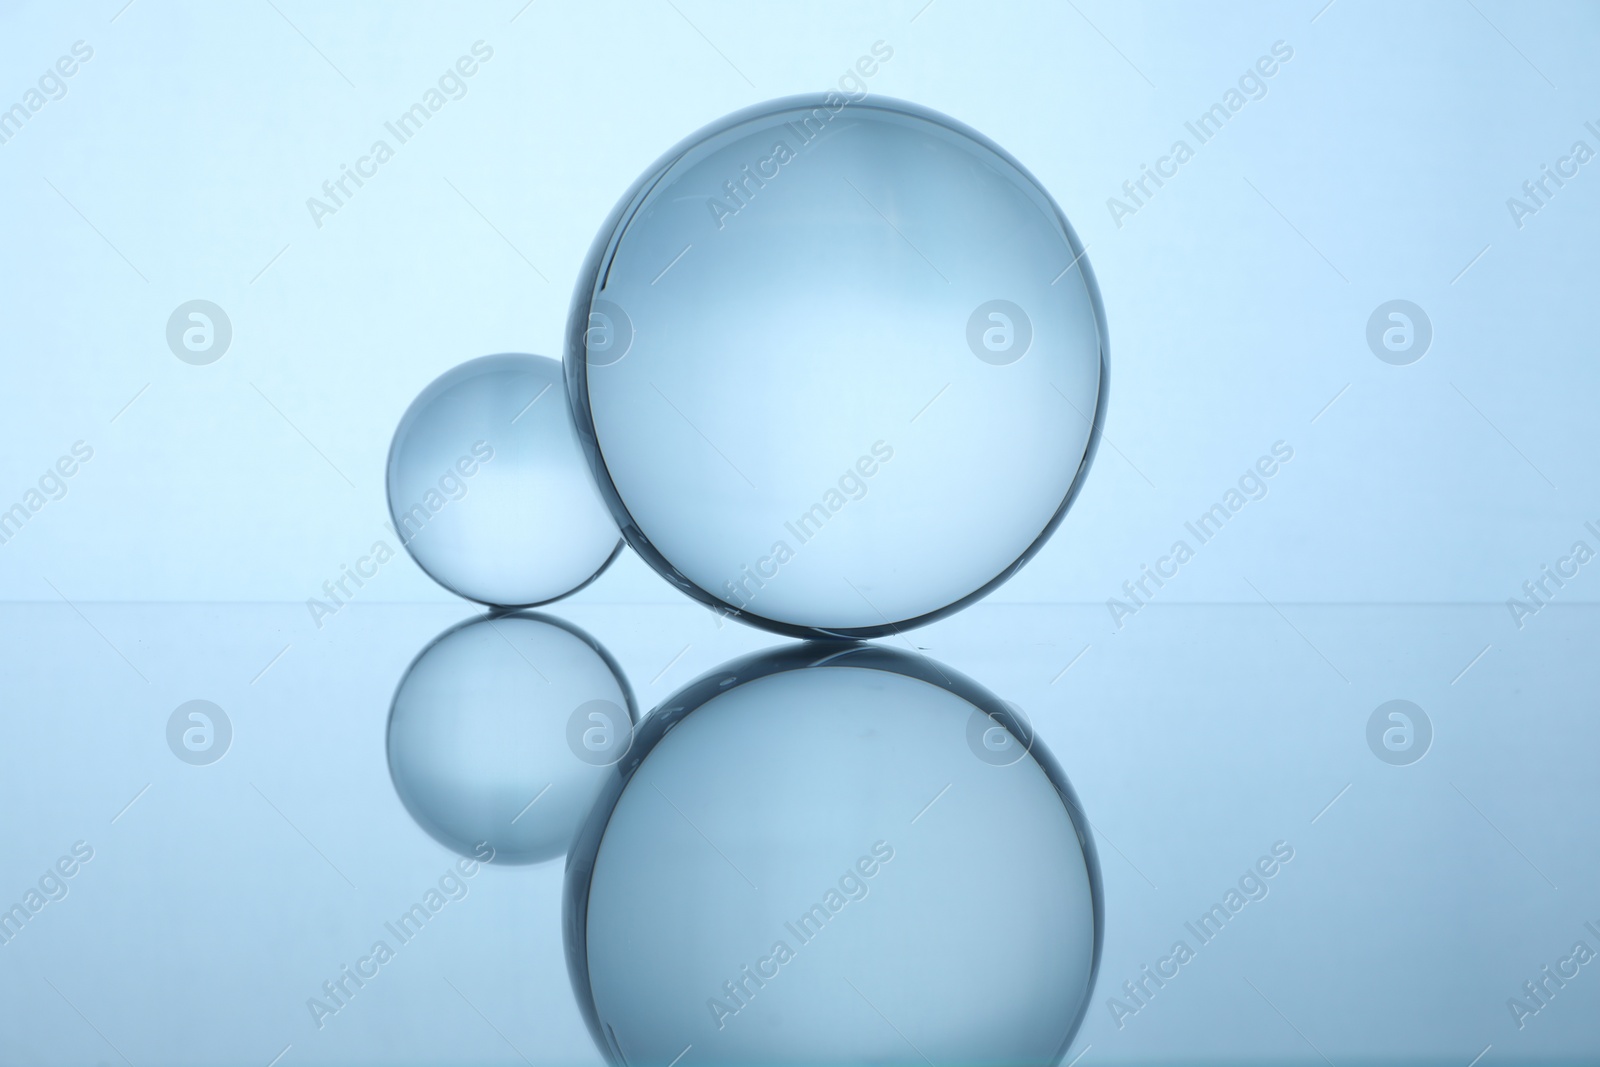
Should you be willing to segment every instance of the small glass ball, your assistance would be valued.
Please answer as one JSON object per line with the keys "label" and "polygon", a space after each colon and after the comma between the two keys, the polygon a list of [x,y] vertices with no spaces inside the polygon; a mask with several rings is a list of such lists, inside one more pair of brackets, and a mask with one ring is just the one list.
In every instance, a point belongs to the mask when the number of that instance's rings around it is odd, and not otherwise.
{"label": "small glass ball", "polygon": [[595,486],[577,440],[557,361],[535,355],[501,354],[477,358],[452,369],[427,386],[406,411],[395,431],[387,462],[387,495],[394,531],[421,568],[442,585],[467,599],[502,607],[532,606],[559,599],[594,581],[621,549],[621,537]]}
{"label": "small glass ball", "polygon": [[581,274],[568,323],[566,369],[579,431],[602,491],[629,543],[666,579],[713,608],[781,633],[873,637],[937,618],[991,591],[1033,555],[1064,516],[1090,465],[1104,415],[1107,357],[1104,312],[1083,246],[1045,189],[1001,147],[950,118],[902,101],[830,95],[777,100],[731,115],[689,137],[643,175],[602,226]]}

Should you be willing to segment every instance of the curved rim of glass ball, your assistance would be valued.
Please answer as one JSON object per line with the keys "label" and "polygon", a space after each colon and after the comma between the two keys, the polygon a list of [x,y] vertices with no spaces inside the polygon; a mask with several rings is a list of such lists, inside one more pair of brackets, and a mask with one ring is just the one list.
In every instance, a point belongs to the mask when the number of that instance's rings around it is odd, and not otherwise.
{"label": "curved rim of glass ball", "polygon": [[1026,739],[1028,751],[1065,806],[1080,847],[1090,887],[1093,933],[1091,960],[1082,1004],[1068,1031],[1068,1043],[1056,1053],[1059,1061],[1078,1033],[1092,1003],[1104,942],[1104,894],[1100,866],[1091,826],[1063,768],[1027,722],[995,694],[971,678],[926,657],[873,644],[821,642],[806,642],[752,653],[725,663],[682,687],[645,716],[637,728],[630,749],[604,787],[568,851],[562,910],[563,937],[570,982],[592,1038],[603,1053],[610,1048],[593,997],[588,965],[588,887],[610,818],[633,778],[654,749],[677,723],[723,693],[773,675],[818,668],[845,667],[885,671],[945,690],[981,710],[1015,737]]}
{"label": "curved rim of glass ball", "polygon": [[[429,814],[415,806],[412,799],[396,778],[391,748],[394,718],[400,696],[416,667],[436,647],[458,632],[474,625],[509,619],[522,619],[547,624],[564,631],[581,641],[596,653],[615,677],[624,698],[625,710],[635,728],[640,724],[640,715],[635,694],[620,664],[603,644],[579,626],[559,617],[523,609],[494,609],[457,622],[433,638],[411,659],[402,673],[390,701],[384,729],[384,748],[385,764],[392,788],[410,817],[430,838],[454,854],[460,854],[451,837]],[[545,859],[504,858],[498,853],[490,862],[502,866],[530,866],[549,861]]]}
{"label": "curved rim of glass ball", "polygon": [[[399,539],[398,530],[402,528],[402,520],[396,515],[391,482],[396,449],[400,442],[399,430],[411,418],[419,403],[437,383],[446,377],[481,362],[509,358],[534,358],[547,359],[559,365],[566,361],[524,352],[500,352],[478,356],[448,369],[430,381],[408,405],[398,422],[385,457],[384,498],[392,529]],[[502,603],[476,598],[460,591],[443,580],[408,548],[405,540],[401,538],[401,546],[407,556],[438,586],[470,603],[480,604],[492,610],[514,611],[551,604],[576,594],[596,581],[613,563],[628,543],[620,530],[615,546],[593,573],[571,589],[553,597],[524,603]],[[588,454],[580,431],[580,448],[586,459]],[[563,367],[563,378],[567,376]]]}
{"label": "curved rim of glass ball", "polygon": [[1060,504],[1036,538],[1013,561],[980,587],[948,604],[910,618],[857,627],[817,627],[774,619],[729,603],[691,582],[658,550],[639,527],[612,480],[600,452],[588,392],[587,336],[590,309],[601,293],[610,264],[632,218],[667,171],[706,140],[779,111],[822,106],[832,93],[811,93],[778,98],[736,111],[690,134],[648,167],[625,193],[600,228],[580,271],[568,317],[564,364],[571,409],[579,440],[596,484],[628,545],[681,592],[720,614],[775,633],[798,638],[870,639],[921,626],[952,614],[981,599],[1006,582],[1037,554],[1063,521],[1082,488],[1101,441],[1109,388],[1109,359],[1106,318],[1101,293],[1083,243],[1049,191],[1021,162],[985,135],[954,118],[912,102],[876,95],[848,105],[852,109],[881,111],[917,118],[970,139],[1001,159],[1034,186],[1048,204],[1072,250],[1092,306],[1099,342],[1099,375],[1089,436],[1081,463]]}

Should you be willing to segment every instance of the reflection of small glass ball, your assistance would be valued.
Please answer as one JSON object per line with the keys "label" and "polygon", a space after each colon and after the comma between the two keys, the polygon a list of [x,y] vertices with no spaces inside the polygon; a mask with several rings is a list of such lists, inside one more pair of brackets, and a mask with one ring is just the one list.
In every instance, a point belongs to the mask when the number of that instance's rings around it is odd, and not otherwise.
{"label": "reflection of small glass ball", "polygon": [[416,657],[395,693],[388,726],[388,759],[395,788],[410,815],[435,839],[463,855],[483,860],[488,846],[496,863],[531,863],[563,855],[612,769],[631,746],[635,714],[632,695],[618,667],[595,640],[567,623],[529,613],[478,618],[445,632]]}
{"label": "reflection of small glass ball", "polygon": [[1064,515],[1088,470],[1104,415],[1107,335],[1099,293],[1081,244],[1051,197],[1018,162],[977,132],[922,107],[876,97],[853,102],[835,94],[773,101],[730,116],[687,138],[641,177],[599,232],[575,293],[567,334],[566,370],[579,432],[604,495],[632,547],[679,588],[710,606],[783,633],[867,637],[930,620],[990,591],[1036,552]]}
{"label": "reflection of small glass ball", "polygon": [[466,598],[497,606],[523,606],[545,603],[572,593],[597,577],[621,548],[619,533],[594,486],[575,435],[557,361],[532,355],[502,354],[472,360],[450,370],[426,387],[404,414],[395,432],[387,464],[387,496],[395,532],[418,564],[440,584]]}
{"label": "reflection of small glass ball", "polygon": [[1065,1053],[1089,1003],[1103,934],[1099,874],[1089,830],[1062,772],[1015,711],[969,680],[920,658],[873,647],[800,646],[738,660],[689,685],[644,719],[621,776],[611,780],[569,855],[566,912],[568,967],[593,1036],[614,1064],[668,1063],[691,1044],[696,1064],[1053,1064]]}

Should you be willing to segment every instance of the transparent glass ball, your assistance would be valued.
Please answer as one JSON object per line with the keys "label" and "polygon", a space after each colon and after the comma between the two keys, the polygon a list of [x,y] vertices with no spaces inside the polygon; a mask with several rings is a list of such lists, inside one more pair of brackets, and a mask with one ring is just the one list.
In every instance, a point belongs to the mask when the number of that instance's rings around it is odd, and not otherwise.
{"label": "transparent glass ball", "polygon": [[637,715],[632,694],[616,662],[594,638],[569,623],[530,612],[473,619],[441,634],[410,665],[393,698],[387,732],[387,757],[395,790],[415,822],[445,846],[469,858],[509,864],[533,863],[564,855],[618,761],[629,751]]}
{"label": "transparent glass ball", "polygon": [[568,856],[565,920],[569,971],[593,1037],[613,1064],[667,1064],[691,1045],[695,1064],[1053,1065],[1068,1049],[1092,995],[1103,929],[1099,871],[1086,820],[1060,768],[1013,709],[969,680],[922,657],[876,648],[808,645],[746,657],[693,682],[650,714]]}
{"label": "transparent glass ball", "polygon": [[655,569],[692,597],[758,625],[794,635],[874,636],[930,620],[989,592],[1031,557],[1063,518],[1091,462],[1103,418],[1107,372],[1105,317],[1083,246],[1048,193],[1016,160],[976,131],[916,105],[874,97],[856,101],[832,94],[773,101],[727,117],[686,139],[640,178],[601,229],[578,282],[568,326],[566,369],[579,431],[599,485],[628,541]]}
{"label": "transparent glass ball", "polygon": [[621,536],[592,480],[576,436],[557,361],[535,355],[501,354],[478,358],[455,367],[427,386],[405,412],[395,431],[387,462],[387,498],[395,533],[422,569],[443,586],[468,599],[503,607],[533,606],[564,597],[596,579],[621,549]]}

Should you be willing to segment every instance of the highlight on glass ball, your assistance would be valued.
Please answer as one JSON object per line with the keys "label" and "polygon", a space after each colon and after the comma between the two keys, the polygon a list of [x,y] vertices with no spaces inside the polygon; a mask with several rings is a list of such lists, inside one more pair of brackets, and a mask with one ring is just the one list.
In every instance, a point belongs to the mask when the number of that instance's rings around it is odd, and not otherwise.
{"label": "highlight on glass ball", "polygon": [[872,637],[937,618],[993,590],[1032,556],[1061,521],[1087,474],[1104,416],[1107,360],[1105,314],[1082,244],[1046,190],[1007,152],[967,126],[916,105],[876,97],[853,103],[819,95],[774,101],[732,115],[687,138],[638,179],[601,229],[580,276],[568,322],[565,366],[578,430],[600,488],[628,542],[666,579],[715,610],[776,631],[801,636]]}
{"label": "highlight on glass ball", "polygon": [[416,657],[396,690],[388,722],[387,756],[394,788],[411,817],[433,838],[464,857],[507,864],[534,863],[563,856],[607,780],[631,746],[637,716],[631,690],[614,660],[592,637],[569,623],[530,612],[478,618],[446,631]]}
{"label": "highlight on glass ball", "polygon": [[1067,1050],[1088,1006],[1103,937],[1102,889],[1087,823],[1060,767],[1009,707],[975,683],[926,659],[873,646],[801,645],[740,659],[688,685],[645,718],[620,775],[610,780],[568,858],[565,908],[569,973],[593,1038],[612,1064],[667,1064],[692,1045],[695,1063],[1056,1064]]}
{"label": "highlight on glass ball", "polygon": [[621,549],[621,535],[594,484],[576,436],[557,361],[535,355],[501,354],[478,358],[455,367],[427,386],[405,412],[394,434],[387,462],[387,499],[396,534],[422,569],[441,585],[470,600],[501,607],[533,606],[565,597],[596,579]]}

